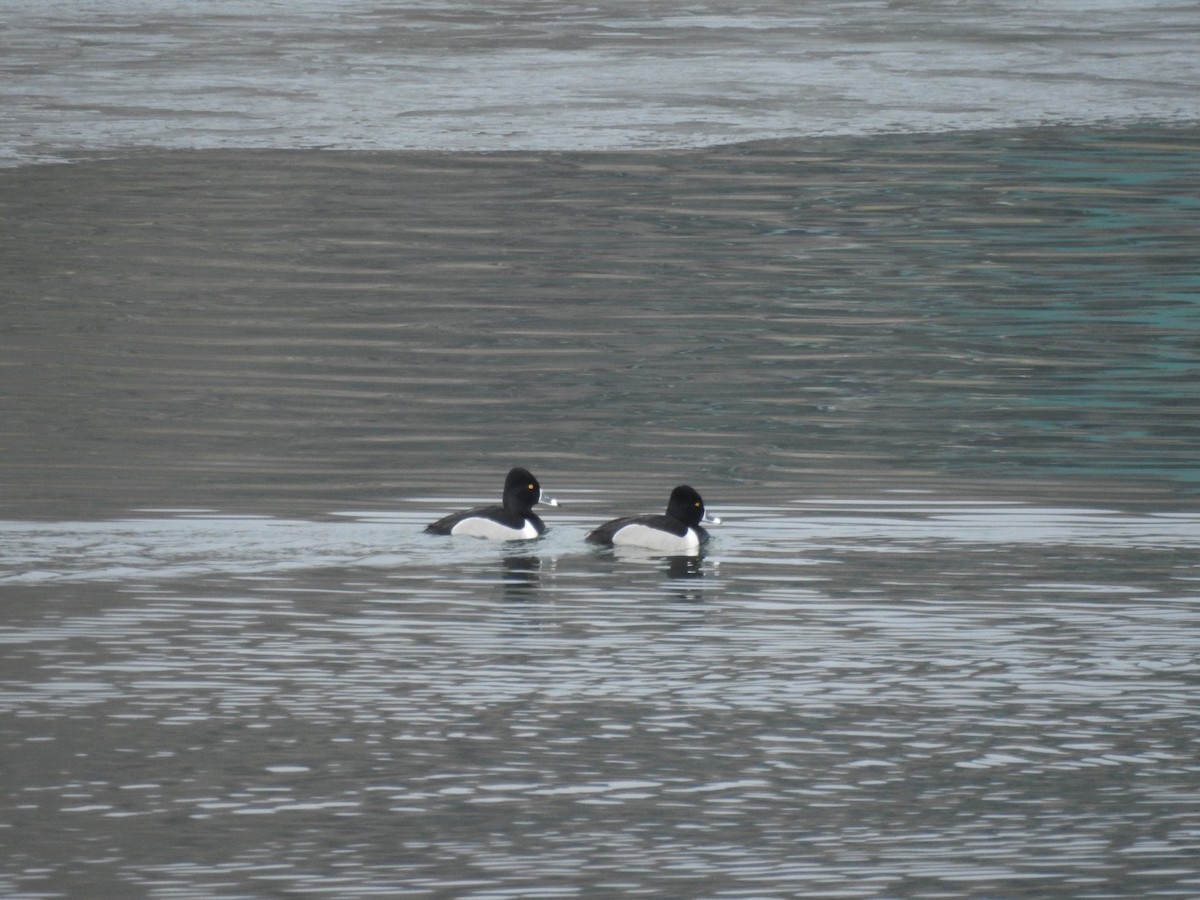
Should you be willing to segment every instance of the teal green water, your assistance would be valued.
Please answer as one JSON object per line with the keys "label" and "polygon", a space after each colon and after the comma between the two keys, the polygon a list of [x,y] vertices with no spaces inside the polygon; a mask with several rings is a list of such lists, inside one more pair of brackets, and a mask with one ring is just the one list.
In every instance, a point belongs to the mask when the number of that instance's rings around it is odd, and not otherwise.
{"label": "teal green water", "polygon": [[5,290],[4,504],[9,515],[74,516],[156,504],[312,514],[347,505],[384,508],[413,488],[445,494],[459,478],[489,484],[494,471],[521,461],[572,487],[647,489],[675,479],[699,480],[745,500],[858,486],[949,488],[985,481],[1030,500],[1061,492],[1107,502],[1193,497],[1197,482],[1198,187],[1196,130],[1145,128],[1105,132],[1065,129],[755,145],[665,154],[458,155],[178,153],[0,173],[0,199],[13,226],[2,235]]}
{"label": "teal green water", "polygon": [[[531,154],[153,153],[0,173],[0,368],[0,771],[0,894],[14,897],[529,896],[882,897],[1192,897],[1199,891],[1200,520],[1197,503],[1200,131],[1146,126],[754,144],[692,152]],[[658,511],[677,482],[693,482],[723,522],[703,556],[678,560],[596,551],[582,537],[609,516]],[[511,464],[528,464],[564,506],[546,510],[547,536],[517,547],[423,535],[422,526],[453,509],[494,499]]]}

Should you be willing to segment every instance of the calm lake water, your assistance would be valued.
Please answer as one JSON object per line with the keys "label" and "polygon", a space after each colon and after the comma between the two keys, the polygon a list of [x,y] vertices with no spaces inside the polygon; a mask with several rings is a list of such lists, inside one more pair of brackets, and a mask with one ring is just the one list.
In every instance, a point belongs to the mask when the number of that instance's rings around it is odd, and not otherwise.
{"label": "calm lake water", "polygon": [[[698,4],[668,20],[644,4],[606,9],[422,2],[394,11],[329,0],[261,10],[258,4],[22,4],[4,27],[0,260],[0,894],[7,898],[524,897],[1194,897],[1200,894],[1200,141],[1193,6],[829,4],[802,16],[777,4]],[[702,557],[676,559],[596,550],[582,541],[589,527],[616,515],[660,510],[678,482],[693,483],[723,522]],[[421,526],[453,509],[494,499],[511,464],[528,465],[560,501],[542,540],[513,547],[424,535]]]}
{"label": "calm lake water", "polygon": [[[0,195],[14,225],[5,232],[3,627],[3,893],[10,897],[527,896],[1193,896],[1200,888],[1200,650],[1197,368],[1198,131],[1142,127],[780,142],[664,154],[402,154],[167,152],[0,173]],[[618,513],[658,510],[677,481],[693,482],[724,521],[703,559],[615,556],[583,545],[587,527]],[[514,548],[425,536],[419,528],[450,509],[495,498],[508,465],[527,463],[561,501],[544,540]]]}

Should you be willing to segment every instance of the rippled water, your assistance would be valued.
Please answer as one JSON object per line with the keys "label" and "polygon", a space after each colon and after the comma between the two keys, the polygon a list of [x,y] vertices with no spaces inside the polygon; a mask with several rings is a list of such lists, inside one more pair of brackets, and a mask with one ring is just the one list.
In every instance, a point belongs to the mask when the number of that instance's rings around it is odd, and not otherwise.
{"label": "rippled water", "polygon": [[916,495],[794,500],[767,507],[719,506],[726,521],[704,559],[670,561],[591,550],[581,540],[597,498],[581,493],[540,543],[517,547],[437,539],[418,530],[445,502],[413,499],[391,516],[342,513],[323,522],[160,512],[106,522],[5,523],[2,534],[15,574],[5,577],[6,893],[11,896],[99,895],[260,896],[283,894],[517,896],[617,893],[722,896],[1189,895],[1200,881],[1196,696],[1200,517],[966,502]]}
{"label": "rippled water", "polygon": [[163,154],[13,171],[0,178],[0,200],[20,224],[7,232],[6,503],[41,518],[118,514],[134,507],[195,506],[237,512],[317,515],[339,507],[391,509],[395,497],[463,488],[493,498],[497,473],[520,461],[547,483],[615,491],[621,505],[654,499],[682,479],[741,500],[770,498],[779,488],[811,493],[999,479],[1025,500],[1092,492],[1100,505],[1195,498],[1200,383],[1196,378],[1199,210],[1197,130],[1142,128],[1111,132],[1065,129],[742,146],[680,154]]}
{"label": "rippled water", "polygon": [[683,5],[607,0],[602,4],[452,0],[424,0],[390,5],[360,0],[302,0],[282,5],[243,0],[127,0],[119,5],[56,0],[5,0],[6,21],[0,27],[0,160],[59,159],[132,147],[543,150],[688,147],[788,136],[983,129],[1029,124],[1194,120],[1200,116],[1200,14],[1194,2],[1145,0],[1133,5],[1102,0],[890,3],[859,0],[800,4],[783,0],[700,0]]}
{"label": "rippled water", "polygon": [[[7,897],[532,896],[1193,897],[1200,891],[1198,400],[1200,137],[1194,125],[1140,125],[818,140],[803,138],[661,153],[395,153],[152,151],[62,166],[0,170],[0,483],[0,893]],[[724,521],[701,559],[600,552],[582,542],[588,527],[614,515],[660,509],[677,481],[693,482]],[[528,464],[561,501],[542,541],[511,547],[422,535],[421,526],[454,508],[494,499],[509,465]],[[162,24],[125,34],[131,42],[161,40]]]}

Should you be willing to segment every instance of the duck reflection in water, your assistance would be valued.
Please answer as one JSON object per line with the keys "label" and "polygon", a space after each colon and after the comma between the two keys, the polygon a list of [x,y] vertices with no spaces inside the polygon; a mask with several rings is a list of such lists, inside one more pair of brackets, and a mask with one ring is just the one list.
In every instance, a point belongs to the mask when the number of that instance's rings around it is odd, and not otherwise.
{"label": "duck reflection in water", "polygon": [[676,580],[700,579],[704,577],[703,561],[704,557],[700,554],[694,555],[679,555],[666,558],[666,571],[668,578]]}
{"label": "duck reflection in water", "polygon": [[666,558],[666,572],[671,592],[676,595],[676,599],[682,602],[697,603],[704,600],[703,588],[700,581],[705,578],[704,559],[703,553],[692,555],[673,556]]}
{"label": "duck reflection in water", "polygon": [[[706,577],[705,554],[701,551],[696,553],[667,555],[653,553],[642,548],[626,547],[614,547],[611,551],[614,557],[622,562],[654,567],[663,573],[666,578],[666,588],[679,600],[689,602],[698,602],[704,599],[703,581]],[[707,568],[710,574],[714,563]]]}
{"label": "duck reflection in water", "polygon": [[543,561],[540,557],[526,553],[505,554],[502,558],[501,575],[504,596],[505,600],[526,602],[535,599],[542,586],[542,577]]}

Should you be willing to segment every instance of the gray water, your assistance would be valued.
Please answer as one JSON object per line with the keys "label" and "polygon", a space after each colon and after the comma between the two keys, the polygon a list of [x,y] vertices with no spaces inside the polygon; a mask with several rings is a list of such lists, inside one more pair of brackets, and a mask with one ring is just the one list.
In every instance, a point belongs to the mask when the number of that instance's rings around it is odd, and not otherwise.
{"label": "gray water", "polygon": [[1198,885],[1196,582],[1200,515],[1141,515],[905,496],[883,503],[826,497],[720,510],[727,519],[713,549],[699,561],[607,556],[583,548],[583,528],[600,510],[557,516],[548,538],[527,548],[448,544],[417,532],[438,502],[388,516],[343,515],[324,522],[156,513],[114,522],[9,525],[5,540],[16,555],[41,558],[5,586],[7,896],[432,896],[503,897],[640,894],[676,896],[1192,896]]}
{"label": "gray water", "polygon": [[367,0],[205,0],[124,0],[120,4],[56,0],[5,0],[0,36],[0,161],[53,160],[132,147],[477,150],[551,150],[681,148],[780,137],[983,129],[1053,123],[1195,122],[1200,116],[1200,6],[1193,0],[1041,0],[893,2],[870,0],[647,3],[640,0],[606,0],[602,3],[442,0],[384,4]]}
{"label": "gray water", "polygon": [[[14,897],[527,896],[1193,896],[1200,887],[1197,433],[1197,131],[1140,127],[783,142],[668,154],[406,154],[159,152],[0,174],[0,196],[19,224],[5,234],[4,522],[0,526],[3,605],[3,894]],[[613,515],[657,510],[678,481],[694,482],[723,521],[703,558],[668,559],[594,551],[582,542],[588,527]],[[494,499],[509,464],[529,464],[564,505],[546,512],[549,534],[528,546],[433,538],[419,529],[448,510]]]}
{"label": "gray water", "polygon": [[[1200,502],[1200,264],[1200,183],[1194,5],[873,4],[629,7],[307,4],[45,4],[6,6],[0,113],[0,374],[0,891],[5,898],[702,896],[707,897],[1193,897],[1200,893]],[[684,480],[724,519],[702,557],[673,558],[595,550],[582,541],[589,527],[614,515],[657,510]],[[494,500],[510,465],[528,464],[561,501],[542,540],[511,546],[423,535],[421,526],[453,509]]]}

